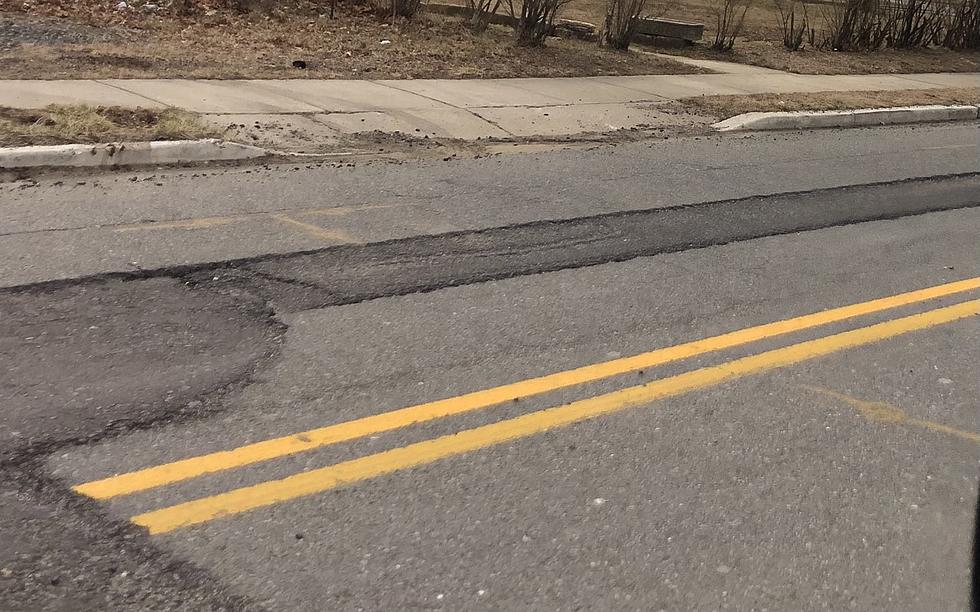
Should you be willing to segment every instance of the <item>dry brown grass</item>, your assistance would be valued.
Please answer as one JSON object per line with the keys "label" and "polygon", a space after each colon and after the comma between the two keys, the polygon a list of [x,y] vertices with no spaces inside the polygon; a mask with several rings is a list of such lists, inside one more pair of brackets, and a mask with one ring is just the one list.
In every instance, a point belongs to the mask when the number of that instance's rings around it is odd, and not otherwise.
{"label": "dry brown grass", "polygon": [[980,104],[980,88],[970,88],[960,89],[943,89],[890,91],[842,92],[826,92],[791,94],[770,94],[718,96],[707,96],[682,100],[678,102],[685,111],[723,119],[749,112],[841,110],[940,104],[962,104],[973,105]]}
{"label": "dry brown grass", "polygon": [[[210,17],[180,18],[148,18],[137,32],[124,33],[124,39],[117,43],[52,46],[24,46],[0,54],[0,78],[287,78],[470,78],[666,74],[699,72],[697,68],[645,54],[608,51],[586,42],[571,40],[550,40],[543,49],[516,48],[508,28],[493,26],[481,36],[469,32],[458,19],[431,14],[393,26],[371,14],[351,14],[332,20],[326,17],[269,19],[221,13]],[[306,61],[307,70],[292,67],[293,60]]]}
{"label": "dry brown grass", "polygon": [[[808,48],[795,52],[788,51],[782,45],[777,12],[772,0],[757,0],[747,14],[741,37],[730,54],[711,51],[704,45],[665,51],[669,53],[700,58],[737,62],[804,74],[865,74],[939,72],[969,72],[980,71],[980,52],[957,52],[941,49],[884,50],[875,52],[845,53]],[[714,37],[715,20],[710,1],[686,0],[667,1],[666,3],[648,4],[648,13],[660,13],[669,18],[705,23],[705,40],[710,41]],[[573,0],[567,12],[568,16],[596,23],[602,18],[605,0]],[[811,21],[818,30],[823,27],[823,5],[810,5],[808,10]]]}
{"label": "dry brown grass", "polygon": [[29,110],[0,107],[0,146],[13,146],[133,141],[191,139],[221,136],[220,131],[204,125],[196,114],[177,109],[152,110],[144,109],[126,109],[118,107],[93,107],[81,105],[52,105],[40,110]]}
{"label": "dry brown grass", "polygon": [[[0,52],[0,78],[442,78],[548,77],[627,74],[665,74],[697,72],[694,68],[645,54],[607,51],[587,42],[551,39],[545,49],[516,49],[510,28],[494,26],[482,36],[474,35],[456,18],[429,14],[393,25],[364,8],[368,5],[341,1],[336,20],[311,11],[315,5],[296,12],[277,10],[274,16],[244,15],[222,10],[211,16],[132,15],[127,18],[112,10],[113,3],[81,0],[72,6],[92,9],[77,14],[119,36],[116,43],[26,46]],[[807,48],[795,53],[782,48],[777,12],[771,0],[757,0],[747,14],[742,36],[731,53],[712,52],[704,45],[667,51],[678,55],[733,61],[800,73],[837,74],[980,71],[980,53],[954,52],[938,49],[842,53]],[[713,0],[650,0],[645,13],[705,23],[705,41],[712,40],[714,30]],[[572,0],[561,16],[598,24],[602,21],[606,0]],[[76,14],[63,0],[33,0],[31,12],[55,15]],[[823,26],[821,5],[811,5],[809,15],[818,28]],[[17,0],[0,0],[0,10],[25,10]],[[307,62],[307,71],[291,67],[293,59]]]}
{"label": "dry brown grass", "polygon": [[779,42],[757,41],[739,41],[732,53],[717,53],[700,46],[682,50],[672,50],[668,52],[688,56],[749,64],[802,74],[889,74],[935,72],[980,72],[980,53],[957,52],[939,48],[928,49],[882,50],[871,52],[838,52],[809,48],[794,52],[785,49]]}

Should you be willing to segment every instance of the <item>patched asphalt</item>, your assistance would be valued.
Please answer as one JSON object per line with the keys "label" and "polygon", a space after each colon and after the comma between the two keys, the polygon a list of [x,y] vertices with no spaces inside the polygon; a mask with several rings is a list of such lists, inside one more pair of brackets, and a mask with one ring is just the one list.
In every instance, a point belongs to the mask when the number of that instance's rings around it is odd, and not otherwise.
{"label": "patched asphalt", "polygon": [[[980,451],[964,438],[914,423],[933,423],[967,434],[977,433],[977,320],[965,320],[531,438],[152,538],[126,520],[132,513],[288,474],[613,390],[638,379],[622,377],[536,399],[188,482],[105,504],[73,496],[66,485],[166,461],[804,313],[978,275],[976,175],[823,189],[842,175],[814,179],[799,193],[703,203],[697,196],[727,189],[700,185],[665,198],[676,205],[522,221],[413,237],[408,222],[394,240],[224,261],[124,272],[73,280],[50,272],[71,267],[62,251],[46,262],[43,239],[26,250],[45,283],[0,290],[0,350],[7,375],[0,384],[1,525],[0,600],[6,609],[542,609],[814,608],[965,609]],[[647,372],[645,380],[976,296],[976,292]],[[907,414],[901,423],[875,420],[859,409],[869,403]],[[866,159],[855,173],[902,179],[902,168],[877,171]],[[228,254],[239,256],[248,236],[230,236]],[[761,189],[749,179],[730,194]],[[13,201],[14,221],[30,211]]]}

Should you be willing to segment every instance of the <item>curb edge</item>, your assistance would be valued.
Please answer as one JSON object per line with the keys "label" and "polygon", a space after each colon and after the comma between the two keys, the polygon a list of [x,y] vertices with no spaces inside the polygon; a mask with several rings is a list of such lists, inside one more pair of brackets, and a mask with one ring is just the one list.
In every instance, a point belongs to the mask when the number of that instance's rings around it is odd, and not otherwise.
{"label": "curb edge", "polygon": [[52,167],[109,167],[213,161],[229,161],[251,159],[271,155],[266,149],[218,139],[187,140],[53,145],[0,148],[0,169]]}
{"label": "curb edge", "polygon": [[715,130],[722,132],[758,130],[784,130],[857,127],[928,122],[976,120],[980,117],[980,106],[972,105],[930,105],[835,111],[753,112],[735,116],[712,125]]}

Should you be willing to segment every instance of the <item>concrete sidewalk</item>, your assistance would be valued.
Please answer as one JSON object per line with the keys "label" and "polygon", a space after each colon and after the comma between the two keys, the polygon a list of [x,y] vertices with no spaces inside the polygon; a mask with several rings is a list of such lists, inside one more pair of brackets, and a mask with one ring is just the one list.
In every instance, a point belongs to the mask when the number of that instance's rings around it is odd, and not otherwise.
{"label": "concrete sidewalk", "polygon": [[[654,125],[661,127],[689,124],[692,118],[657,107],[673,100],[705,95],[842,91],[898,90],[980,86],[980,73],[944,73],[896,75],[797,75],[760,68],[739,66],[721,74],[630,76],[539,79],[435,80],[122,80],[0,81],[0,105],[21,108],[39,108],[55,102],[157,108],[172,106],[198,112],[218,124],[246,124],[275,116],[290,129],[322,132],[323,137],[372,131],[469,140],[495,137],[558,136]],[[725,62],[710,62],[709,69],[726,70]],[[688,60],[701,66],[707,62]]]}

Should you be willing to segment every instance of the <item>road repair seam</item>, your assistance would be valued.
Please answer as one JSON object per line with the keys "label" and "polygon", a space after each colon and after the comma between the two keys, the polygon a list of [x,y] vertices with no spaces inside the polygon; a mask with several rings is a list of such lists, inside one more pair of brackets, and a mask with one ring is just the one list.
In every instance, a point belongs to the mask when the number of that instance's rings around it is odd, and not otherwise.
{"label": "road repair seam", "polygon": [[[485,242],[526,230],[547,231],[551,242],[559,241],[552,234],[585,225],[617,223],[623,232],[634,228],[648,216],[662,219],[684,213],[698,214],[699,218],[674,222],[668,230],[658,229],[657,233],[645,232],[628,241],[617,241],[615,252],[594,256],[595,251],[580,253],[573,262],[564,260],[549,264],[503,269],[474,278],[435,278],[411,288],[378,292],[366,291],[329,303],[310,303],[307,308],[356,303],[369,299],[429,291],[449,287],[592,265],[780,235],[873,221],[880,221],[980,206],[980,201],[973,188],[947,194],[940,204],[917,207],[915,198],[899,207],[863,206],[862,190],[880,187],[928,186],[933,184],[974,180],[980,176],[977,171],[780,193],[760,194],[738,198],[634,210],[623,210],[589,216],[540,220],[476,229],[468,229],[372,241],[357,245],[333,245],[281,253],[270,253],[224,260],[146,268],[136,271],[114,271],[19,284],[0,288],[0,293],[50,289],[108,280],[130,281],[161,277],[179,277],[226,268],[246,269],[259,264],[286,263],[313,256],[334,257],[349,262],[356,248],[359,260],[373,261],[379,252],[401,251],[398,256],[404,257],[420,248],[441,256],[456,256],[455,241],[478,237]],[[792,212],[785,227],[775,225],[781,215],[795,204],[774,206],[766,224],[759,228],[751,227],[702,240],[685,236],[666,244],[662,242],[703,227],[705,221],[721,215],[729,216],[729,230],[739,230],[739,221],[730,218],[733,213],[747,214],[776,200],[819,197],[833,194],[835,202],[851,197],[855,204],[839,208],[839,212],[821,213],[822,206],[807,204]],[[320,268],[328,267],[330,262],[318,262]],[[902,200],[903,188],[893,200]]]}
{"label": "road repair seam", "polygon": [[432,402],[417,405],[251,444],[231,450],[202,455],[77,485],[74,491],[96,499],[105,499],[134,493],[213,473],[232,469],[438,419],[483,409],[509,402],[690,358],[828,324],[980,288],[980,277],[976,277],[769,323],[627,357],[615,359]]}
{"label": "road repair seam", "polygon": [[743,377],[782,368],[851,348],[878,342],[912,332],[927,329],[980,314],[980,300],[972,300],[772,350],[632,387],[424,441],[270,481],[144,513],[130,518],[133,523],[147,528],[150,534],[159,534],[326,491],[339,487],[526,437],[583,421],[716,385]]}

